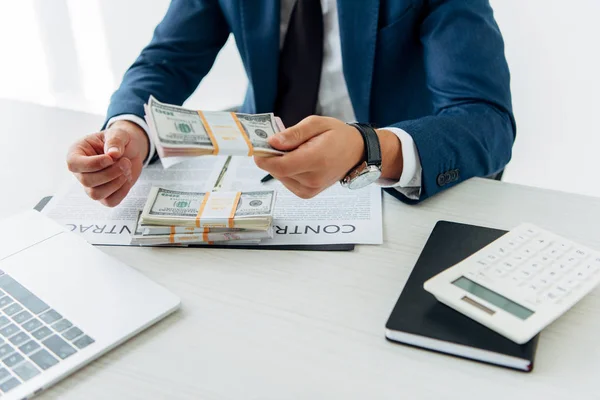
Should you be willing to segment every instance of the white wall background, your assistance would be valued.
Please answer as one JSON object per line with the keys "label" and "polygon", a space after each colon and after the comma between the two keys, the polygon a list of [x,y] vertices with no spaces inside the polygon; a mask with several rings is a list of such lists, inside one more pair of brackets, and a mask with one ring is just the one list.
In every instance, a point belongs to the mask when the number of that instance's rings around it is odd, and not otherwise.
{"label": "white wall background", "polygon": [[[518,125],[518,135],[513,158],[505,174],[505,181],[600,196],[599,169],[600,130],[597,115],[600,111],[600,48],[598,44],[600,29],[597,18],[600,13],[600,0],[492,0],[497,19],[505,38],[506,52],[512,75],[513,102]],[[166,10],[169,0],[5,0],[0,3],[0,97],[17,99],[103,114],[111,94],[118,84],[123,73],[151,37],[153,29]],[[212,71],[187,103],[195,107],[214,110],[241,103],[247,81],[234,42],[230,40],[220,55]],[[82,134],[89,131],[90,127],[82,127]]]}

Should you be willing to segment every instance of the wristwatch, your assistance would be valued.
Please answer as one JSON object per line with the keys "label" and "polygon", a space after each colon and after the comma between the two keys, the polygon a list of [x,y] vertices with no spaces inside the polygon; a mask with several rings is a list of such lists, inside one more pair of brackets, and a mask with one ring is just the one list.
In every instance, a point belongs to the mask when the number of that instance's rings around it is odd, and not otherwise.
{"label": "wristwatch", "polygon": [[365,146],[366,160],[362,161],[349,172],[340,182],[342,186],[351,189],[360,189],[376,181],[381,175],[381,166],[382,162],[380,145],[378,136],[376,132],[370,125],[361,123],[349,123],[348,125],[355,127],[361,134],[363,138]]}

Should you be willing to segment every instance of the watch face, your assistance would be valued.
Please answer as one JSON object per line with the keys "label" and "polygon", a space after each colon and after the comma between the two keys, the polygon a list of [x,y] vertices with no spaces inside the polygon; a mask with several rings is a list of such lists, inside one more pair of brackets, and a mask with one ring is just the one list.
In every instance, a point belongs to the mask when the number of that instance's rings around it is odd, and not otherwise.
{"label": "watch face", "polygon": [[381,172],[378,168],[374,167],[375,168],[369,168],[364,171],[349,182],[348,187],[350,189],[359,189],[365,187],[374,182],[381,176]]}

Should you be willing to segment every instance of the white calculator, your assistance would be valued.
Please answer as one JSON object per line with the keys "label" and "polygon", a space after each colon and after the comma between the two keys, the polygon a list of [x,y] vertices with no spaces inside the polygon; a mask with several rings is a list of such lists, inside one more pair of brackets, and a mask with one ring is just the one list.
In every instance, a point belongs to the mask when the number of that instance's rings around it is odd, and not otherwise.
{"label": "white calculator", "polygon": [[433,277],[424,283],[425,290],[431,293],[441,302],[519,344],[527,342],[576,303],[600,282],[600,253],[563,238],[530,224],[522,224],[463,261]]}

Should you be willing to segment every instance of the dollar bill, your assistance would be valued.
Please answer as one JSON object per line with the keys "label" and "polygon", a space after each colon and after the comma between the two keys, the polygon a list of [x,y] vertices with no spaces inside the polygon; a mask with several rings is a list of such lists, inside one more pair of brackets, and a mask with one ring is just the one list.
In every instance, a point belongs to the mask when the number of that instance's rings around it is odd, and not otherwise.
{"label": "dollar bill", "polygon": [[254,115],[250,114],[242,114],[238,113],[237,116],[244,129],[255,149],[263,149],[268,150],[272,149],[267,141],[270,136],[272,136],[279,131],[278,127],[273,114],[258,114]]}
{"label": "dollar bill", "polygon": [[212,149],[212,143],[199,115],[196,111],[190,110],[182,107],[160,103],[153,97],[151,97],[148,104],[149,117],[151,120],[151,124],[158,140],[157,144],[166,147],[175,147],[188,148],[191,146]]}

